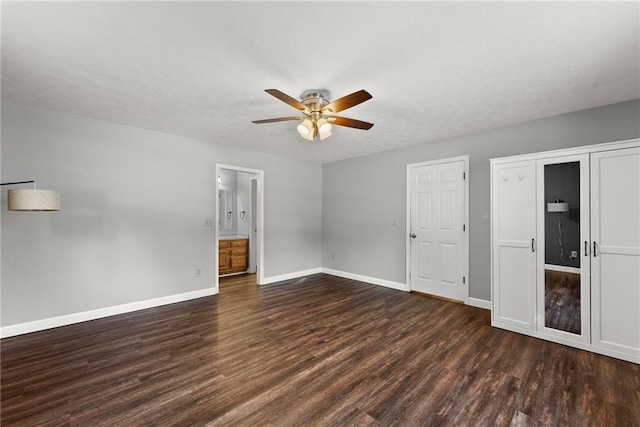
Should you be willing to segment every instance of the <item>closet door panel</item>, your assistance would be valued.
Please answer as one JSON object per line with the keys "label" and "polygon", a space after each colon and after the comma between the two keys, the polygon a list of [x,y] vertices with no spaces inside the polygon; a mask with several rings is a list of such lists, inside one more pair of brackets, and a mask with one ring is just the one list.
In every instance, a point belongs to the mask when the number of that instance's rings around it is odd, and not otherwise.
{"label": "closet door panel", "polygon": [[590,221],[589,188],[590,175],[589,164],[589,154],[568,155],[542,159],[537,161],[537,228],[539,247],[537,259],[538,297],[538,331],[566,340],[589,344],[591,340],[590,299],[590,258],[588,250]]}
{"label": "closet door panel", "polygon": [[535,295],[536,278],[535,207],[535,160],[505,164],[495,164],[492,168],[492,227],[493,280],[492,315],[495,322],[535,331],[535,310],[536,306]]}
{"label": "closet door panel", "polygon": [[640,147],[595,153],[591,154],[591,208],[592,312],[592,341],[594,345],[634,356],[640,358]]}
{"label": "closet door panel", "polygon": [[599,287],[594,289],[598,302],[598,306],[594,308],[594,316],[599,317],[594,334],[594,344],[612,348],[619,347],[619,350],[640,350],[640,317],[639,313],[640,295],[638,272],[640,268],[639,257],[618,256],[614,254],[605,253],[600,256],[598,276],[595,281],[599,283]]}

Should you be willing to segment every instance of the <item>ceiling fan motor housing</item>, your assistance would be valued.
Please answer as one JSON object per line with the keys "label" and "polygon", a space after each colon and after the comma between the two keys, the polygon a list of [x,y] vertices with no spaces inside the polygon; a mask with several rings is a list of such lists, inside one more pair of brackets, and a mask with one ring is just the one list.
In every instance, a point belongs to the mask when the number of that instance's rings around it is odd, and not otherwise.
{"label": "ceiling fan motor housing", "polygon": [[325,89],[313,89],[304,91],[301,96],[301,102],[313,112],[311,113],[317,113],[318,116],[322,109],[322,108],[329,104],[329,91]]}

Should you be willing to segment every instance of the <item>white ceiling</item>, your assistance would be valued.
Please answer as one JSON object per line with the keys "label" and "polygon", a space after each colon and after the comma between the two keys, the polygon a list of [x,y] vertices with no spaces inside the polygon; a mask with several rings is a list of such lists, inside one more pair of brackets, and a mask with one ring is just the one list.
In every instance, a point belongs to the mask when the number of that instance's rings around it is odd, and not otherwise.
{"label": "white ceiling", "polygon": [[[310,2],[88,2],[2,3],[2,97],[20,103],[256,150],[322,163],[407,146],[549,116],[640,98],[639,3],[585,2],[482,2],[468,3],[446,2]],[[328,88],[333,99],[365,88],[374,98],[340,114],[376,124],[370,131],[338,128],[329,140],[309,142],[299,137],[294,122],[255,125],[250,120],[296,115],[296,110],[263,92],[274,87],[297,98],[305,89]]]}

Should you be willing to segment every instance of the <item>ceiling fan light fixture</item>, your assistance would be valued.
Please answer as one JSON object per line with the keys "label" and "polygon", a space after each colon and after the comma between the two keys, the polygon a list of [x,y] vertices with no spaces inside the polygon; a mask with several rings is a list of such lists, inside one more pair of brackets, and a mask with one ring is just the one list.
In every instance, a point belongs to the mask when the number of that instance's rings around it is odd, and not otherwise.
{"label": "ceiling fan light fixture", "polygon": [[297,127],[297,129],[300,135],[304,138],[309,140],[313,140],[315,136],[315,128],[314,124],[311,120],[307,118],[302,121]]}
{"label": "ceiling fan light fixture", "polygon": [[322,118],[318,120],[317,121],[318,130],[320,134],[320,135],[329,133],[330,135],[332,127],[330,123],[328,123],[326,119]]}
{"label": "ceiling fan light fixture", "polygon": [[312,124],[310,119],[304,119],[297,127],[297,129],[299,133],[302,137],[305,137],[310,134],[313,128],[313,124]]}
{"label": "ceiling fan light fixture", "polygon": [[323,140],[331,136],[332,132],[331,133],[332,128],[331,124],[327,122],[327,120],[323,118],[319,118],[316,123],[319,135],[321,140]]}
{"label": "ceiling fan light fixture", "polygon": [[320,140],[323,140],[333,135],[332,134],[329,130],[329,132],[321,133],[320,134]]}

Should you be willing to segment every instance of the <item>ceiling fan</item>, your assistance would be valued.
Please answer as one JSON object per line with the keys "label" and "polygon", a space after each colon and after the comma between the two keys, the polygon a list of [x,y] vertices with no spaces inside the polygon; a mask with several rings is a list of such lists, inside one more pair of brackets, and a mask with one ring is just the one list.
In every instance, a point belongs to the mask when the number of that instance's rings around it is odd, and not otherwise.
{"label": "ceiling fan", "polygon": [[329,93],[325,90],[308,90],[303,93],[300,101],[276,89],[265,89],[266,92],[300,111],[301,116],[285,117],[251,121],[257,124],[287,121],[302,121],[296,128],[302,137],[309,140],[314,140],[317,136],[322,140],[332,135],[330,126],[335,125],[367,130],[371,128],[374,124],[358,120],[334,115],[333,114],[355,106],[372,98],[371,94],[364,90],[360,90],[333,101],[329,101]]}

